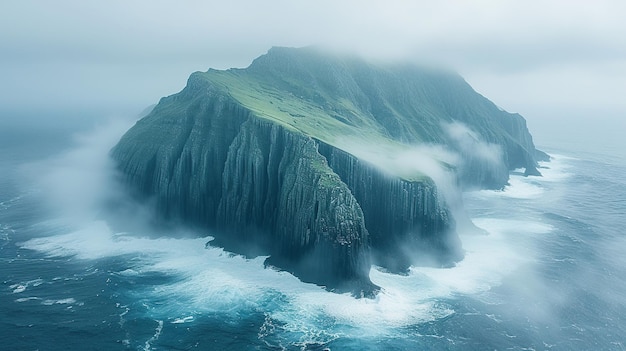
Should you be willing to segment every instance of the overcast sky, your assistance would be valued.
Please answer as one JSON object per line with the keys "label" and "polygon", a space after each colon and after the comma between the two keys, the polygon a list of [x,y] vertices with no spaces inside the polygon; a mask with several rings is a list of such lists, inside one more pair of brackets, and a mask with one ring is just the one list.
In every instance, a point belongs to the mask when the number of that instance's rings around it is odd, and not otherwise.
{"label": "overcast sky", "polygon": [[626,4],[623,0],[499,1],[406,1],[402,0],[362,1],[235,0],[213,1],[114,0],[106,1],[75,0],[37,1],[1,1],[0,10],[0,105],[3,109],[72,109],[136,111],[182,89],[190,72],[212,68],[244,67],[272,46],[291,46],[324,45],[355,50],[364,55],[382,59],[436,62],[458,71],[478,91],[506,110],[523,114],[531,125],[583,117],[605,120],[625,127],[626,103]]}

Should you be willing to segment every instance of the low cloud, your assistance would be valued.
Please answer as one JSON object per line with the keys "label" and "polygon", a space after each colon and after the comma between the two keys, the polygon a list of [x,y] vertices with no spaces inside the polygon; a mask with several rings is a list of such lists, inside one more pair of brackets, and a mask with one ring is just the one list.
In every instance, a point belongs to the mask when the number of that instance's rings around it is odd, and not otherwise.
{"label": "low cloud", "polygon": [[[484,162],[493,168],[498,168],[503,166],[503,153],[501,148],[499,145],[483,141],[481,137],[467,126],[459,122],[455,122],[451,123],[443,124],[444,130],[452,143],[460,153]],[[460,162],[463,162],[462,157]]]}
{"label": "low cloud", "polygon": [[449,141],[449,145],[459,154],[459,161],[456,165],[459,175],[459,180],[463,186],[469,188],[475,187],[484,188],[501,187],[508,180],[508,170],[504,162],[503,156],[503,152],[500,145],[489,143],[483,140],[480,135],[465,125],[459,122],[442,124],[443,129],[446,134]]}
{"label": "low cloud", "polygon": [[338,146],[360,159],[369,163],[384,172],[394,176],[398,176],[409,179],[425,175],[432,179],[436,185],[440,196],[447,204],[456,220],[460,230],[475,231],[475,227],[466,213],[463,205],[462,192],[463,188],[479,186],[474,181],[465,178],[476,176],[472,172],[482,172],[477,176],[478,180],[500,179],[497,177],[508,177],[508,171],[503,162],[502,151],[498,145],[485,142],[480,135],[462,123],[455,122],[442,125],[444,131],[450,142],[448,145],[428,144],[409,146],[389,146],[368,144],[358,140],[345,139],[338,141]]}
{"label": "low cloud", "polygon": [[476,229],[467,215],[463,206],[462,195],[456,173],[456,166],[462,162],[460,155],[454,151],[441,145],[424,144],[407,147],[394,147],[386,148],[380,145],[373,145],[354,140],[342,140],[338,146],[361,160],[369,163],[380,170],[393,176],[400,176],[407,179],[416,178],[425,175],[434,181],[441,200],[446,203],[456,221],[459,230],[472,231]]}
{"label": "low cloud", "polygon": [[91,225],[95,219],[112,219],[112,224],[125,224],[144,227],[150,220],[149,211],[129,198],[124,188],[119,182],[119,178],[114,162],[109,156],[109,151],[130,126],[132,122],[122,119],[113,119],[99,125],[90,131],[79,133],[74,136],[74,145],[60,154],[47,159],[24,165],[21,171],[28,183],[41,193],[44,207],[56,218],[60,218],[69,225],[76,228]]}

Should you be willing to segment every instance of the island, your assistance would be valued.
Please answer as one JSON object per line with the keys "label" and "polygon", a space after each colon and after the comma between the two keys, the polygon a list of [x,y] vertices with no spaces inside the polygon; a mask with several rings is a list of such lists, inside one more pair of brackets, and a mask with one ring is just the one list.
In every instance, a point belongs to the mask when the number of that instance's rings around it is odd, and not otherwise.
{"label": "island", "polygon": [[421,150],[441,150],[456,157],[456,163],[434,152],[426,155],[438,168],[453,175],[458,188],[500,189],[507,184],[510,170],[523,169],[526,175],[539,175],[537,163],[548,155],[536,149],[523,117],[506,112],[472,89],[458,74],[409,64],[378,64],[350,55],[330,53],[315,47],[297,48],[274,47],[243,69],[213,70],[192,73],[183,91],[164,98],[145,116],[129,129],[111,152],[125,185],[138,200],[150,205],[160,219],[208,229],[218,245],[240,255],[267,255],[266,264],[333,291],[350,292],[358,296],[373,296],[379,288],[370,281],[369,274],[372,264],[394,273],[404,274],[411,265],[422,264],[449,267],[464,257],[449,199],[444,196],[431,171],[411,163],[411,155],[421,155]]}

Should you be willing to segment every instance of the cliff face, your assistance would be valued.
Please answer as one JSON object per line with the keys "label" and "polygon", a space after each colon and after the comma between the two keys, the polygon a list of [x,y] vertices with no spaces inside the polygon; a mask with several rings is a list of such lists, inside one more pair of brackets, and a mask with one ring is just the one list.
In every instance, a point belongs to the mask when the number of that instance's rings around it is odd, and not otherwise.
{"label": "cliff face", "polygon": [[[367,128],[386,139],[409,145],[420,143],[441,144],[454,149],[462,155],[465,162],[460,172],[461,182],[467,185],[485,188],[501,188],[508,182],[508,170],[524,168],[528,174],[537,174],[537,160],[547,160],[547,155],[536,152],[532,137],[522,116],[504,111],[475,91],[458,75],[450,72],[424,69],[411,65],[377,66],[353,57],[329,57],[312,48],[303,49],[273,48],[269,53],[256,59],[246,71],[250,77],[269,76],[273,85],[300,99],[323,107],[325,112],[344,122],[336,129],[343,135],[355,135],[354,129]],[[501,150],[501,165],[487,164],[466,148],[461,147],[446,131],[446,124],[460,123],[469,128],[475,140],[498,146]]]}
{"label": "cliff face", "polygon": [[241,125],[241,129],[230,145],[222,178],[222,196],[216,213],[217,227],[220,232],[230,232],[237,240],[256,241],[259,235],[264,238],[262,246],[268,249],[272,257],[267,263],[293,271],[304,280],[335,287],[345,281],[368,281],[369,263],[369,237],[365,225],[362,210],[348,188],[328,166],[327,162],[317,151],[317,145],[313,139],[286,130],[280,126],[256,119],[249,119]]}
{"label": "cliff face", "polygon": [[[343,138],[381,145],[386,150],[401,150],[411,145],[428,143],[446,145],[460,152],[464,161],[456,167],[462,183],[499,188],[507,182],[509,168],[525,167],[530,174],[536,169],[536,152],[523,118],[499,110],[456,76],[425,73],[414,68],[378,68],[357,60],[328,57],[309,49],[282,49],[278,48],[256,60],[248,69],[194,73],[182,92],[162,99],[155,108],[124,135],[112,153],[129,188],[140,198],[153,203],[158,214],[167,220],[177,220],[212,229],[218,243],[235,252],[258,252],[270,255],[266,263],[292,272],[303,280],[338,289],[347,289],[368,294],[376,289],[367,276],[372,261],[394,272],[404,271],[410,264],[423,263],[449,265],[463,257],[452,216],[432,179],[419,172],[408,174],[401,170],[386,169],[358,157],[358,144],[346,147]],[[504,163],[495,166],[466,150],[463,144],[445,130],[445,123],[462,122],[470,128],[470,140],[495,144]]]}
{"label": "cliff face", "polygon": [[[157,211],[168,219],[180,220],[213,228],[222,236],[217,239],[227,245],[242,248],[237,242],[248,243],[273,256],[269,263],[293,272],[304,280],[335,287],[351,281],[369,289],[369,238],[360,206],[347,187],[329,167],[326,161],[317,151],[317,143],[309,137],[287,130],[283,127],[254,117],[246,110],[207,84],[203,86],[192,84],[177,96],[163,99],[148,118],[141,121],[126,134],[112,152],[129,184],[140,196],[153,198]],[[181,103],[187,108],[178,109]]]}
{"label": "cliff face", "polygon": [[404,272],[411,264],[422,263],[448,265],[461,259],[463,255],[458,237],[454,231],[454,222],[433,181],[427,178],[417,181],[409,181],[387,174],[372,164],[357,158],[335,147],[320,142],[319,151],[328,161],[330,166],[350,189],[362,208],[370,235],[375,263],[393,272]]}

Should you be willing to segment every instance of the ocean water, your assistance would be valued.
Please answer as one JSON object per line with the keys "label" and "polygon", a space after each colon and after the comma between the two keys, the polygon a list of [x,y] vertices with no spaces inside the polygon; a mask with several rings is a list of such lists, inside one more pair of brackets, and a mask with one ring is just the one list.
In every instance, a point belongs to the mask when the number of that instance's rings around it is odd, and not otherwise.
{"label": "ocean water", "polygon": [[0,150],[0,346],[7,350],[625,350],[626,346],[626,159],[605,153],[577,152],[551,144],[547,150],[554,158],[541,166],[544,177],[511,176],[510,186],[501,191],[477,191],[464,194],[465,207],[474,223],[486,233],[460,233],[467,257],[455,267],[444,269],[413,267],[407,276],[393,275],[372,267],[371,280],[383,288],[375,299],[356,299],[306,284],[287,273],[263,268],[264,257],[248,259],[209,245],[211,233],[194,233],[183,229],[149,227],[149,217],[139,208],[127,203],[115,183],[113,170],[106,153],[128,126],[127,122],[103,123],[90,131],[14,129],[1,131]]}

